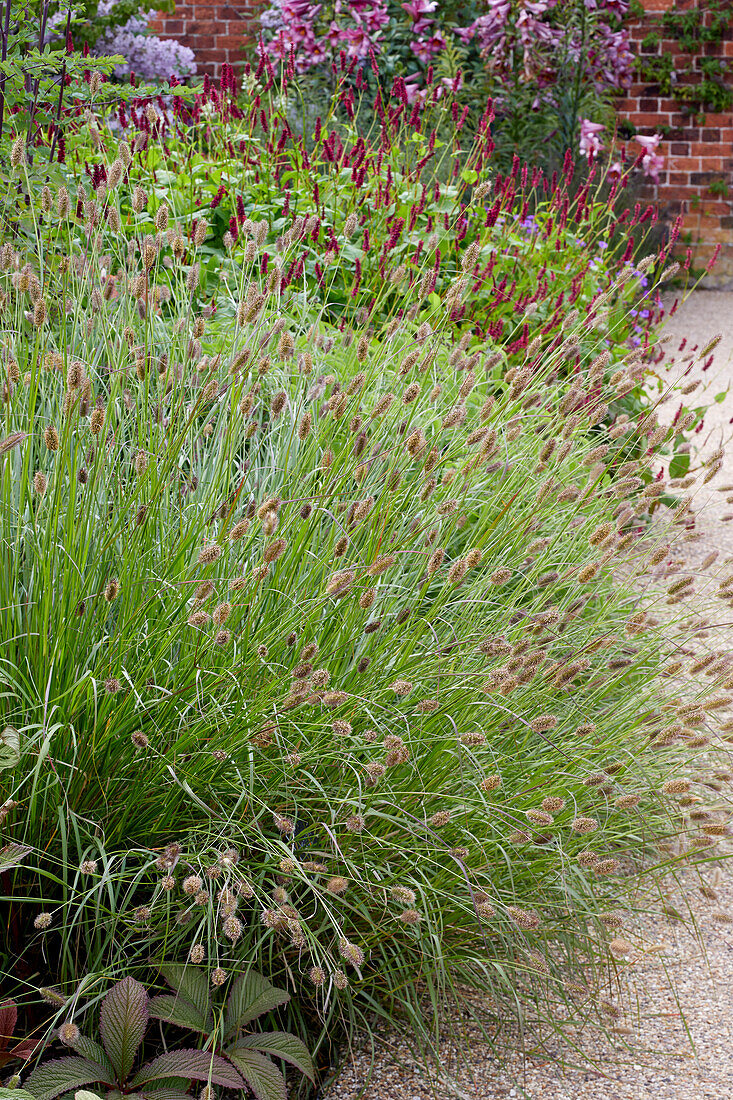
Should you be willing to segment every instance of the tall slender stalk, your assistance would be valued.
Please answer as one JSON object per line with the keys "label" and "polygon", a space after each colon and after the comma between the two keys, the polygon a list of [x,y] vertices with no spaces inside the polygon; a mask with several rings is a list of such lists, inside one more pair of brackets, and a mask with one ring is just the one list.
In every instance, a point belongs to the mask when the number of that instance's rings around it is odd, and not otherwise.
{"label": "tall slender stalk", "polygon": [[[8,55],[9,35],[12,0],[5,0],[3,15],[1,57],[3,63],[5,63]],[[0,140],[2,137],[4,120],[5,102],[5,94],[6,76],[4,72],[0,76]]]}

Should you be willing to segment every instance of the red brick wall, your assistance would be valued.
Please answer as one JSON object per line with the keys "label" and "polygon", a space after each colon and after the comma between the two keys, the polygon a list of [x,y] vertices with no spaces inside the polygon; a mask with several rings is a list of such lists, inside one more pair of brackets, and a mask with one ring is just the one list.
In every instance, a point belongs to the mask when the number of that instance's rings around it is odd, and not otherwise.
{"label": "red brick wall", "polygon": [[199,75],[206,72],[217,77],[223,62],[228,62],[236,68],[243,63],[246,45],[252,43],[257,34],[256,16],[263,4],[263,0],[235,0],[231,3],[220,0],[177,0],[173,14],[160,13],[152,25],[162,36],[175,38],[193,50],[196,56]]}
{"label": "red brick wall", "polygon": [[[657,151],[665,157],[665,170],[660,172],[658,185],[649,185],[649,195],[656,200],[669,221],[682,214],[681,252],[684,256],[685,245],[692,247],[694,268],[705,268],[717,245],[722,248],[714,270],[706,279],[707,286],[733,284],[733,108],[721,113],[703,112],[704,120],[683,111],[675,99],[662,95],[658,85],[638,81],[629,90],[628,95],[617,102],[620,119],[628,119],[642,135],[650,135],[664,127],[670,128]],[[669,54],[673,59],[676,73],[692,66],[699,74],[700,57],[685,53],[676,39],[665,37],[658,15],[673,7],[673,0],[642,0],[647,16],[630,27],[634,52],[643,58]],[[733,88],[733,34],[729,26],[721,41],[703,44],[703,57],[716,57],[727,62],[729,69],[725,79]],[[695,5],[706,25],[711,19],[704,0],[677,1],[677,10],[688,10]],[[641,42],[651,31],[658,31],[663,38],[657,46],[643,50]],[[710,193],[709,186],[721,180],[729,187],[729,195]],[[690,84],[700,78],[684,76],[684,84]]]}

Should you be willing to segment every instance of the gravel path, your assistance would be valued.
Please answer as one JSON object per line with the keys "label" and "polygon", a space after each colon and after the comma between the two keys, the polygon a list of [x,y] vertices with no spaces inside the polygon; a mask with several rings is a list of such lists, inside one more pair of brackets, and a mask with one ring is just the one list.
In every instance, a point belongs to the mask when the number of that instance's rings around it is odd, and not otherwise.
{"label": "gravel path", "polygon": [[[356,1049],[324,1100],[501,1100],[508,1097],[549,1100],[733,1100],[733,867],[723,861],[701,874],[688,869],[668,889],[667,912],[679,911],[694,915],[694,923],[683,923],[663,912],[659,901],[629,935],[634,950],[619,965],[627,1010],[610,1037],[579,1033],[578,1044],[585,1050],[586,1061],[573,1049],[550,1038],[541,1052],[529,1050],[498,1064],[480,1033],[465,1022],[461,1041],[450,1038],[441,1049],[442,1064],[429,1073],[414,1064],[407,1047],[385,1035],[370,1076],[372,1051]],[[733,292],[696,292],[680,307],[664,329],[668,360],[675,360],[662,380],[662,389],[686,374],[688,383],[699,382],[686,399],[691,407],[712,402],[696,444],[707,455],[732,437],[733,398],[715,404],[714,396],[733,387]],[[719,550],[719,562],[733,556],[733,498],[717,491],[717,485],[733,485],[733,446],[718,477],[695,496],[701,539],[684,544],[685,568],[692,569],[712,550]],[[723,336],[706,371],[689,357],[722,331]],[[733,653],[733,625],[713,626],[715,646]],[[668,400],[660,409],[660,422],[671,422],[680,401]]]}

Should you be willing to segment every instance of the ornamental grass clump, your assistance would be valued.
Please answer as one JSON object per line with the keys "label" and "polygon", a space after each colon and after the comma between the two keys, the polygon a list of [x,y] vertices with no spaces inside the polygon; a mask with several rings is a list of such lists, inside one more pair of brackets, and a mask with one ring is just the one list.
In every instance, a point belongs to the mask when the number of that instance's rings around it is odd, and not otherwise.
{"label": "ornamental grass clump", "polygon": [[[526,348],[517,366],[505,372],[503,346],[484,336],[464,336],[457,358],[452,315],[457,286],[382,325],[379,319],[342,331],[281,280],[287,257],[265,266],[253,232],[253,259],[223,272],[214,303],[199,283],[203,243],[179,249],[178,211],[171,200],[167,227],[151,234],[121,180],[117,189],[35,209],[35,238],[2,248],[3,371],[1,624],[3,891],[15,917],[2,930],[6,982],[29,1002],[37,981],[68,998],[105,975],[154,980],[151,963],[189,962],[216,988],[253,964],[294,992],[291,1023],[318,1037],[379,1011],[426,1036],[425,998],[441,1005],[461,987],[487,988],[502,1012],[532,1000],[545,1016],[557,1002],[599,998],[611,950],[601,917],[610,910],[630,910],[639,877],[670,862],[662,843],[681,836],[696,859],[717,842],[709,832],[688,845],[675,803],[695,754],[684,729],[709,726],[704,700],[681,704],[675,736],[661,736],[674,718],[658,676],[668,654],[658,624],[631,583],[655,561],[662,537],[645,535],[653,485],[658,485],[660,440],[644,414],[622,434],[612,432],[630,373],[644,370],[638,358],[609,360],[595,327],[605,296],[565,318],[562,342]],[[528,949],[547,961],[543,983],[524,982]],[[673,514],[671,533],[690,522],[683,500]],[[40,293],[48,309],[39,324],[32,303]],[[587,349],[568,372],[567,348]],[[73,209],[87,236],[81,249]]]}

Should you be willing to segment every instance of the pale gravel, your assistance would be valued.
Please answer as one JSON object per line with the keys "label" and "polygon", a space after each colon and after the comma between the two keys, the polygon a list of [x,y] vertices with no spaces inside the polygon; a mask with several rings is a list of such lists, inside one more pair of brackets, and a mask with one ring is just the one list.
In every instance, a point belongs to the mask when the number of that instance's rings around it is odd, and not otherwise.
{"label": "pale gravel", "polygon": [[[441,1047],[439,1067],[415,1064],[406,1045],[390,1034],[381,1036],[376,1057],[365,1044],[347,1053],[338,1079],[323,1095],[323,1100],[494,1100],[523,1097],[529,1100],[733,1100],[733,922],[733,870],[725,849],[718,849],[720,863],[703,871],[688,869],[669,883],[667,906],[695,917],[683,923],[665,914],[659,901],[648,900],[647,915],[623,936],[634,944],[633,955],[621,967],[621,992],[614,1002],[625,1006],[619,1035],[578,1034],[577,1044],[586,1054],[585,1062],[569,1043],[538,1035],[533,1048],[525,1037],[525,1051],[497,1060],[479,1031],[466,1021],[452,1021],[452,1030],[463,1030],[461,1040],[448,1036]],[[733,397],[716,404],[714,396],[733,387],[733,293],[698,291],[682,304],[665,328],[667,361],[674,360],[661,377],[662,390],[682,376],[701,384],[685,399],[691,407],[712,402],[696,444],[703,457],[732,438]],[[675,552],[673,569],[695,570],[711,550],[719,551],[719,562],[733,556],[733,447],[722,470],[711,484],[695,491],[698,537]],[[713,614],[710,635],[716,647],[733,653],[733,623]],[[724,336],[707,371],[688,359],[690,348],[701,349],[719,332]],[[660,421],[670,423],[680,400],[671,398],[660,407]],[[698,888],[703,881],[718,892],[715,900],[704,898]],[[718,486],[731,484],[730,493],[719,493]],[[731,805],[725,790],[718,798]]]}

